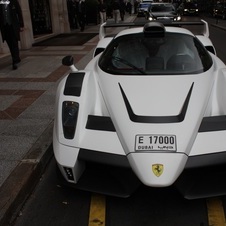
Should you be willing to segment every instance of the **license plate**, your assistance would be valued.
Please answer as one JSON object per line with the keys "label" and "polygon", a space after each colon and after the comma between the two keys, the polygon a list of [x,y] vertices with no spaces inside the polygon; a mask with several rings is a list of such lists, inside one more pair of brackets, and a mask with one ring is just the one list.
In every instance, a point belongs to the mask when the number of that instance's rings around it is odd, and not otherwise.
{"label": "license plate", "polygon": [[152,134],[148,135],[136,135],[135,142],[135,151],[176,151],[176,136],[174,135],[161,135]]}

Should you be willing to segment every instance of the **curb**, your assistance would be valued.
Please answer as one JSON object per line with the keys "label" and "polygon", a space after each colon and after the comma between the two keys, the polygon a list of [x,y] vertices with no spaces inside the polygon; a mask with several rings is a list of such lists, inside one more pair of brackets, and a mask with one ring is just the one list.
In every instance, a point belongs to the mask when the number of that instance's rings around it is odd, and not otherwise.
{"label": "curb", "polygon": [[226,27],[221,26],[216,24],[211,24],[211,26],[218,28],[222,30],[226,31]]}
{"label": "curb", "polygon": [[3,184],[0,189],[0,225],[3,226],[9,225],[16,218],[18,213],[20,209],[35,187],[39,180],[46,167],[53,155],[52,148],[52,139],[53,123],[52,121],[35,143],[25,157],[12,172]]}

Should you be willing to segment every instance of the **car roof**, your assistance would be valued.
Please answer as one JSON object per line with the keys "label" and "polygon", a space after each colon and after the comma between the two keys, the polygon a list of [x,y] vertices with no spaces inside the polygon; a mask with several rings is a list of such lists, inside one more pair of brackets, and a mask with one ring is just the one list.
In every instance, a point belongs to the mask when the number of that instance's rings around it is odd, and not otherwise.
{"label": "car roof", "polygon": [[157,5],[174,5],[172,3],[164,2],[155,2],[150,4],[154,5],[152,6]]}
{"label": "car roof", "polygon": [[142,2],[138,5],[141,6],[149,6],[153,3],[147,2]]}

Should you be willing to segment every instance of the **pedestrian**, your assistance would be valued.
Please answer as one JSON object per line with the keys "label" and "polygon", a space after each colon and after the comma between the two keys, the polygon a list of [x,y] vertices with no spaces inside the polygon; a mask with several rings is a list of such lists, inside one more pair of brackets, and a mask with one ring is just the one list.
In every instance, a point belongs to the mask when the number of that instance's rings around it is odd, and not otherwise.
{"label": "pedestrian", "polygon": [[127,12],[128,12],[131,17],[132,11],[132,5],[130,1],[131,0],[129,0],[126,5]]}
{"label": "pedestrian", "polygon": [[99,12],[101,24],[105,22],[106,22],[106,13],[107,9],[106,4],[104,1],[105,0],[99,0],[98,10]]}
{"label": "pedestrian", "polygon": [[107,20],[109,18],[113,18],[113,2],[111,1],[106,1],[106,6],[107,10],[106,14],[107,16]]}
{"label": "pedestrian", "polygon": [[126,8],[126,4],[125,4],[124,0],[119,0],[120,10],[120,15],[121,21],[124,21],[125,12]]}
{"label": "pedestrian", "polygon": [[67,0],[67,5],[68,13],[70,28],[72,29],[76,29],[78,28],[77,24],[76,15],[76,7],[75,0]]}
{"label": "pedestrian", "polygon": [[115,23],[118,23],[119,22],[120,10],[120,5],[118,0],[114,0],[113,4],[112,8],[113,6],[113,15]]}
{"label": "pedestrian", "polygon": [[15,71],[18,67],[17,63],[18,64],[21,60],[20,57],[19,48],[20,34],[24,29],[24,24],[21,7],[20,6],[18,0],[0,0],[0,28],[3,42],[6,41],[10,51],[12,59],[12,66]]}
{"label": "pedestrian", "polygon": [[83,31],[84,31],[86,22],[86,9],[85,0],[77,0],[76,8],[76,12],[79,26],[80,26],[80,30]]}
{"label": "pedestrian", "polygon": [[135,0],[134,3],[134,14],[137,14],[137,9],[139,5],[139,0]]}

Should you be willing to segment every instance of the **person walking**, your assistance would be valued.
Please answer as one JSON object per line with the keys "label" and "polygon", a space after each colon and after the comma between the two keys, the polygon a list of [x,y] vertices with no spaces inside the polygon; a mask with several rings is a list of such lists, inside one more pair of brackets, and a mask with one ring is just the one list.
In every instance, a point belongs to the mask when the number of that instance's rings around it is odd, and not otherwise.
{"label": "person walking", "polygon": [[67,0],[67,2],[68,15],[70,27],[72,29],[77,29],[78,27],[76,17],[76,7],[75,0]]}
{"label": "person walking", "polygon": [[115,23],[118,23],[119,22],[120,12],[120,5],[118,0],[114,0],[113,4],[112,8],[113,6],[113,15]]}
{"label": "person walking", "polygon": [[139,0],[135,0],[134,3],[134,14],[137,14],[137,9],[139,4]]}
{"label": "person walking", "polygon": [[84,31],[86,22],[86,9],[85,0],[78,0],[76,5],[76,9],[77,13],[76,11],[78,21],[80,28],[81,31]]}
{"label": "person walking", "polygon": [[126,4],[126,9],[130,16],[131,16],[132,12],[132,5],[130,1],[131,0],[128,0]]}
{"label": "person walking", "polygon": [[107,9],[106,4],[104,1],[105,0],[99,0],[98,11],[99,9],[100,20],[101,24],[105,22],[106,22],[106,13]]}
{"label": "person walking", "polygon": [[124,0],[119,0],[120,10],[120,15],[121,21],[124,21],[125,11],[126,6]]}
{"label": "person walking", "polygon": [[1,0],[0,3],[0,28],[3,42],[6,41],[10,51],[12,59],[12,66],[15,71],[18,67],[17,64],[21,61],[19,52],[19,48],[20,34],[24,29],[24,24],[21,7],[20,6],[18,0]]}

